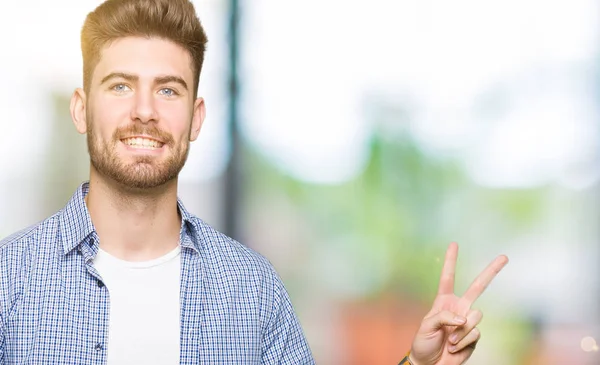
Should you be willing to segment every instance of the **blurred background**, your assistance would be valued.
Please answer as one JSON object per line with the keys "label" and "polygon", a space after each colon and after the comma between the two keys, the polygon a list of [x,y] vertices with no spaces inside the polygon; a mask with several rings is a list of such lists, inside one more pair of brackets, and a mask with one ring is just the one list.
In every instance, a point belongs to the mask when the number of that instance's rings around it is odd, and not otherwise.
{"label": "blurred background", "polygon": [[[496,365],[600,364],[599,340],[600,134],[600,3],[592,0],[549,1],[333,0],[195,0],[195,6],[210,39],[199,92],[207,101],[208,118],[180,177],[180,195],[189,209],[207,222],[266,256],[282,275],[319,365],[396,364],[410,346],[411,338],[434,298],[446,246],[453,241],[460,243],[456,292],[461,295],[478,273],[498,254],[507,254],[511,261],[474,306],[483,310],[482,339],[469,364]],[[89,165],[85,137],[76,134],[68,110],[71,92],[82,84],[79,33],[86,14],[100,4],[100,0],[38,0],[3,4],[0,13],[0,65],[5,83],[0,90],[0,239],[59,210],[88,175]]]}

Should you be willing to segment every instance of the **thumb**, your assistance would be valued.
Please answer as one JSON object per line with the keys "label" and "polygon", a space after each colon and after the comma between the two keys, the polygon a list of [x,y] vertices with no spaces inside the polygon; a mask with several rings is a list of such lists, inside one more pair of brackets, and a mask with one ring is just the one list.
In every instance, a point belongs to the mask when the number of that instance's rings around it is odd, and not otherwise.
{"label": "thumb", "polygon": [[430,333],[435,332],[444,326],[458,326],[462,325],[466,323],[466,318],[449,311],[445,310],[439,312],[432,316],[424,318],[422,322],[421,328],[421,332]]}

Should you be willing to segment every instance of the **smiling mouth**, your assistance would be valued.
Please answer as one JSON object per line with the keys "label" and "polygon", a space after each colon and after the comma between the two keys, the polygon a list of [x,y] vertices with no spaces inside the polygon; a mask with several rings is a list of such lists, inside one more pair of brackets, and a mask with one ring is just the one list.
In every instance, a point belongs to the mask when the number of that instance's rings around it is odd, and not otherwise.
{"label": "smiling mouth", "polygon": [[164,143],[152,139],[136,137],[134,138],[130,138],[122,139],[122,142],[133,148],[150,149],[158,149],[164,146]]}

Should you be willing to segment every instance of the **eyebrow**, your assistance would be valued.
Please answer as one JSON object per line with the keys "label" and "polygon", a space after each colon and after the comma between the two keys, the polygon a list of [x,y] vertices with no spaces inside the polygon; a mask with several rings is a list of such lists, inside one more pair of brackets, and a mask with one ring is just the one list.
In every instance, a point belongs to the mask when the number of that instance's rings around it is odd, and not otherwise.
{"label": "eyebrow", "polygon": [[188,90],[188,86],[186,82],[181,77],[172,75],[168,75],[164,76],[156,77],[154,80],[155,83],[161,85],[173,82],[173,83],[177,83],[181,85],[185,90]]}
{"label": "eyebrow", "polygon": [[[166,84],[172,82],[180,84],[185,90],[188,90],[188,86],[186,82],[181,77],[173,75],[167,75],[163,76],[159,76],[154,79],[154,83],[160,85]],[[135,82],[139,80],[138,76],[122,72],[113,72],[102,78],[101,83],[102,84],[112,79],[120,78],[131,82]]]}
{"label": "eyebrow", "polygon": [[101,80],[101,84],[103,84],[108,81],[112,79],[118,78],[125,79],[125,80],[133,82],[138,80],[140,78],[137,76],[121,72],[113,72],[106,76]]}

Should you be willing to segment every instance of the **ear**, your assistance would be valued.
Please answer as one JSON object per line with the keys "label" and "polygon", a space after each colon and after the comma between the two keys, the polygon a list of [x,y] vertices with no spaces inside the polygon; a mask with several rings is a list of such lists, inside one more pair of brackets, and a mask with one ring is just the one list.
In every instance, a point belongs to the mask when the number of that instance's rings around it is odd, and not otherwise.
{"label": "ear", "polygon": [[190,141],[195,141],[198,137],[205,118],[206,111],[204,99],[200,97],[195,100],[193,112],[191,129],[190,134]]}
{"label": "ear", "polygon": [[78,87],[74,92],[71,98],[70,105],[70,111],[72,119],[77,131],[81,134],[85,134],[87,132],[86,111],[86,96],[84,90]]}

